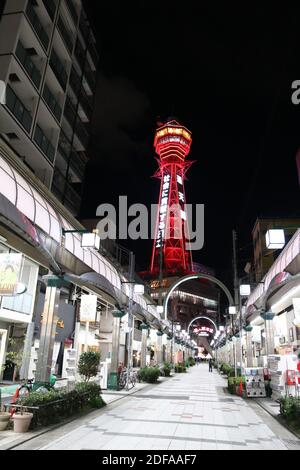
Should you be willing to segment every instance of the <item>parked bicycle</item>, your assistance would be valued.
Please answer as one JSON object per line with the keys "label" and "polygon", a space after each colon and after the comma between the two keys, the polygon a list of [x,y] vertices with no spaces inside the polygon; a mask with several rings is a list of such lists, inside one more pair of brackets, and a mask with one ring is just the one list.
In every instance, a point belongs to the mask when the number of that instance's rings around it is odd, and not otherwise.
{"label": "parked bicycle", "polygon": [[[51,374],[49,383],[41,382],[37,382],[33,379],[29,379],[21,384],[16,390],[14,394],[10,403],[12,405],[17,403],[18,399],[27,397],[32,391],[44,393],[49,391],[53,389],[56,382],[56,377]],[[16,409],[12,407],[10,410],[10,414],[13,415],[16,411]]]}
{"label": "parked bicycle", "polygon": [[[126,388],[127,384],[127,374],[128,376],[127,368],[123,368],[119,376],[119,388],[120,390]],[[128,384],[129,388],[134,388],[136,384],[137,380],[137,374],[135,371],[131,370],[128,377]]]}
{"label": "parked bicycle", "polygon": [[34,379],[29,379],[20,386],[18,390],[18,397],[23,397],[27,396],[30,392],[34,391],[35,392],[45,392],[49,391],[53,389],[56,382],[56,377],[51,375],[49,383],[41,382],[37,382],[36,383]]}

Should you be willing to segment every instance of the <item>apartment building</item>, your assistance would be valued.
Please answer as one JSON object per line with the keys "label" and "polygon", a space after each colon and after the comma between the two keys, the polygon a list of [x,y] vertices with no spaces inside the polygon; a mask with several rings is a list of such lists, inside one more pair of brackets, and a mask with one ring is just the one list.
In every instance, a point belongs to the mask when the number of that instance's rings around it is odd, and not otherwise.
{"label": "apartment building", "polygon": [[0,106],[0,134],[38,179],[46,185],[73,215],[77,216],[80,210],[82,184],[88,157],[89,128],[93,107],[98,57],[95,38],[82,4],[81,0],[7,0],[4,5],[0,25],[0,79],[6,83],[6,104]]}

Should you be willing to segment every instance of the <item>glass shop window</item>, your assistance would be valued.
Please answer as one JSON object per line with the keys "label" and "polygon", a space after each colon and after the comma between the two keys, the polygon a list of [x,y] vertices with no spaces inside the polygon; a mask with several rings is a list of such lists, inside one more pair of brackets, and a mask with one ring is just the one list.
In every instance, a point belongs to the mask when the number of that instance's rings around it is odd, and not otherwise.
{"label": "glass shop window", "polygon": [[24,257],[24,260],[20,278],[20,282],[25,284],[27,288],[26,292],[22,294],[11,297],[2,297],[1,308],[3,308],[18,312],[29,315],[31,315],[33,310],[34,303],[37,283],[38,271],[38,265],[34,263],[28,259]]}

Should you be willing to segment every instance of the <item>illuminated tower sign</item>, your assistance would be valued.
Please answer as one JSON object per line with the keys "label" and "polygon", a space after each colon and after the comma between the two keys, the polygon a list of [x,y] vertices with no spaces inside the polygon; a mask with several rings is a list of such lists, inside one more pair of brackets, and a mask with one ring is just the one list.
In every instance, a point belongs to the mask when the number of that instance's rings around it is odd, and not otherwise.
{"label": "illuminated tower sign", "polygon": [[154,144],[156,152],[159,156],[158,162],[159,167],[154,176],[161,180],[158,212],[151,264],[151,271],[154,275],[160,271],[160,260],[161,254],[163,261],[163,271],[169,274],[181,272],[184,273],[191,271],[192,265],[192,260],[191,251],[186,248],[186,239],[188,238],[187,227],[187,216],[185,206],[186,202],[185,197],[184,182],[186,173],[192,163],[185,160],[189,153],[190,147],[192,141],[190,131],[181,125],[176,120],[172,120],[157,129],[155,136]]}

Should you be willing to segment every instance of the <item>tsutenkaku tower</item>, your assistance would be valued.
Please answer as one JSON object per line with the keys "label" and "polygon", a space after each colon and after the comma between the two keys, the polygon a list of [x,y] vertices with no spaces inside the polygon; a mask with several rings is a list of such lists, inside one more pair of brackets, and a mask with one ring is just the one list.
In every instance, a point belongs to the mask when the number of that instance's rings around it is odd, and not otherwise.
{"label": "tsutenkaku tower", "polygon": [[190,131],[175,120],[170,120],[156,130],[154,144],[155,150],[159,157],[157,159],[159,167],[154,176],[161,180],[158,211],[151,262],[151,274],[159,274],[161,265],[164,274],[186,273],[192,271],[192,260],[191,251],[186,249],[186,239],[188,238],[187,227],[187,215],[185,206],[186,202],[184,186],[185,174],[193,162],[185,160],[189,153],[192,140]]}

